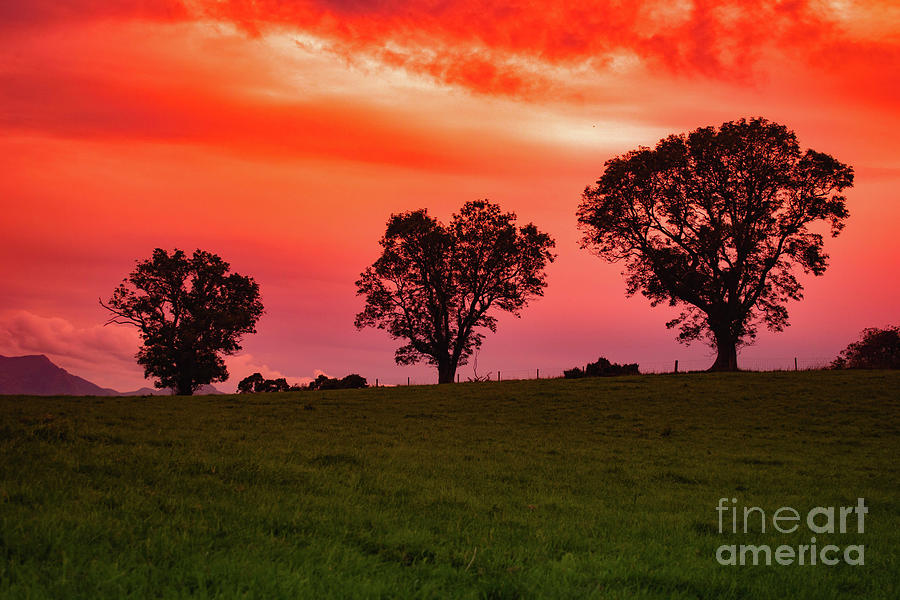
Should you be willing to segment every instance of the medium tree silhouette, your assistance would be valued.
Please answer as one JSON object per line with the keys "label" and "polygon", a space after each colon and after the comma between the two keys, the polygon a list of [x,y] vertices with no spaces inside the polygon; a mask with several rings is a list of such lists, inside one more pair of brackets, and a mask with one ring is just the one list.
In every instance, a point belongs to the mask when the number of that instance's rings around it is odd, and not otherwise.
{"label": "medium tree silhouette", "polygon": [[737,370],[737,347],[754,339],[760,322],[777,332],[789,324],[785,302],[802,298],[802,287],[795,275],[796,267],[817,276],[826,270],[828,256],[823,251],[823,236],[809,227],[817,223],[827,224],[833,237],[840,232],[848,215],[842,190],[853,185],[853,169],[824,153],[800,150],[795,134],[784,126],[759,118],[725,123],[720,128],[704,127],[685,135],[673,135],[661,140],[653,150],[643,147],[605,162],[604,173],[594,186],[585,189],[577,214],[583,246],[609,261],[623,261],[628,296],[640,291],[654,306],[664,302],[683,310],[667,327],[680,327],[679,340],[688,343],[705,336],[718,353],[711,370]]}
{"label": "medium tree silhouette", "polygon": [[532,224],[517,228],[515,214],[502,212],[499,206],[486,200],[467,202],[447,226],[420,210],[392,215],[380,243],[382,254],[357,280],[357,294],[366,297],[366,306],[356,317],[356,328],[373,327],[386,330],[393,338],[408,342],[396,350],[395,359],[398,364],[413,364],[423,360],[437,366],[439,383],[453,382],[457,369],[482,342],[485,330],[496,331],[497,319],[488,312],[494,308],[519,316],[521,311],[533,297],[542,295],[546,285],[544,269],[555,258],[551,251],[555,242]]}
{"label": "medium tree silhouette", "polygon": [[138,263],[134,271],[117,287],[109,300],[100,304],[113,315],[106,323],[126,324],[138,328],[143,343],[135,358],[144,368],[146,377],[156,377],[154,384],[157,388],[172,387],[178,395],[191,395],[203,384],[225,381],[229,375],[221,355],[232,354],[240,350],[241,336],[255,332],[255,324],[263,312],[258,286],[252,278],[229,272],[229,264],[216,255],[197,249],[190,258],[177,248],[172,254],[158,247],[149,259]]}

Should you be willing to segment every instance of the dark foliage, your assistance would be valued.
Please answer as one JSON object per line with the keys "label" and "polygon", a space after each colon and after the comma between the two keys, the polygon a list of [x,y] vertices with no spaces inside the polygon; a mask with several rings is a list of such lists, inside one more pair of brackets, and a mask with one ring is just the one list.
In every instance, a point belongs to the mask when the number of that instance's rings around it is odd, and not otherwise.
{"label": "dark foliage", "polygon": [[266,379],[259,373],[254,373],[241,381],[238,385],[238,393],[262,393],[291,391],[295,388],[289,385],[285,378],[270,379]]}
{"label": "dark foliage", "polygon": [[314,381],[310,382],[308,389],[313,390],[348,389],[364,388],[368,387],[367,380],[363,377],[357,374],[350,374],[341,379],[334,378],[330,378],[321,373]]}
{"label": "dark foliage", "polygon": [[266,380],[260,373],[256,372],[240,381],[237,388],[239,393],[252,393],[260,391],[261,388]]}
{"label": "dark foliage", "polygon": [[875,328],[866,328],[861,334],[859,340],[848,345],[832,363],[831,368],[842,369],[900,369],[900,326],[889,326],[883,329]]}
{"label": "dark foliage", "polygon": [[254,373],[241,381],[238,386],[238,393],[260,393],[294,391],[324,390],[339,389],[352,389],[368,387],[367,380],[358,374],[350,374],[341,379],[331,378],[323,374],[320,375],[306,386],[298,385],[289,385],[285,378],[271,379],[266,379],[259,373]]}
{"label": "dark foliage", "polygon": [[604,357],[600,357],[596,362],[587,364],[584,370],[578,367],[564,371],[564,378],[603,377],[608,376],[631,375],[638,375],[639,371],[638,364],[624,364],[612,363]]}
{"label": "dark foliage", "polygon": [[794,133],[783,126],[760,118],[725,123],[719,128],[707,127],[661,140],[653,150],[644,147],[606,161],[604,173],[594,186],[586,188],[577,215],[583,235],[582,245],[609,261],[623,261],[629,296],[639,291],[656,305],[664,302],[683,310],[667,327],[680,327],[679,340],[686,343],[704,337],[719,351],[712,370],[737,370],[736,347],[754,340],[760,322],[776,332],[788,325],[787,301],[802,298],[802,287],[796,278],[795,267],[817,276],[825,272],[827,263],[822,234],[808,228],[815,223],[829,226],[832,237],[840,232],[848,215],[842,191],[853,184],[853,169],[826,154],[800,148]]}
{"label": "dark foliage", "polygon": [[99,303],[113,315],[107,323],[127,324],[138,328],[142,339],[142,345],[136,356],[138,363],[144,367],[145,377],[155,377],[154,385],[158,388],[173,388],[178,395],[192,395],[201,385],[228,380],[228,373],[221,355],[233,354],[241,349],[240,341],[243,335],[255,333],[255,325],[263,312],[258,285],[251,277],[229,273],[229,264],[213,253],[197,250],[190,257],[178,249],[171,253],[157,247],[150,259],[138,263],[135,269],[115,290],[108,303]]}
{"label": "dark foliage", "polygon": [[424,209],[390,216],[381,244],[381,256],[362,273],[357,285],[357,294],[366,297],[366,306],[355,320],[356,328],[375,327],[386,330],[392,337],[407,342],[396,351],[396,363],[407,365],[424,360],[437,367],[439,383],[452,382],[456,371],[481,344],[485,330],[496,331],[497,319],[488,313],[493,307],[517,315],[532,298],[544,294],[546,265],[554,260],[552,239],[532,224],[517,228],[514,213],[502,213],[499,206],[485,200],[466,203],[447,226],[429,216]]}

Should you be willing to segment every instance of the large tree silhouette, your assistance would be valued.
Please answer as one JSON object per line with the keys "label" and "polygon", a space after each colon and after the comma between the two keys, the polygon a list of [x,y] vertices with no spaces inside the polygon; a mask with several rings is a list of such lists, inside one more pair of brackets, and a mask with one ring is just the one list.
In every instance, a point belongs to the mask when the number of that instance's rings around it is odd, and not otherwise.
{"label": "large tree silhouette", "polygon": [[178,395],[191,395],[202,385],[226,380],[229,375],[222,357],[239,351],[241,336],[255,332],[255,324],[263,312],[258,286],[253,278],[229,272],[229,264],[213,253],[197,250],[189,257],[178,248],[171,254],[157,247],[149,259],[138,263],[135,269],[114,291],[107,303],[100,302],[112,315],[107,323],[126,324],[138,328],[143,343],[136,356],[138,363],[144,367],[146,377],[158,378],[154,383],[157,388],[173,388]]}
{"label": "large tree silhouette", "polygon": [[737,370],[737,347],[754,339],[760,322],[777,332],[789,324],[785,302],[802,298],[802,287],[796,277],[797,267],[818,277],[826,270],[828,256],[823,251],[823,235],[811,227],[819,223],[834,236],[840,232],[848,215],[842,190],[853,185],[853,169],[824,153],[800,149],[795,134],[784,126],[759,118],[698,129],[687,135],[673,135],[661,140],[653,150],[643,147],[607,161],[601,178],[584,192],[577,216],[583,234],[582,245],[609,261],[623,261],[628,296],[640,291],[654,306],[664,302],[683,310],[667,327],[680,327],[679,341],[689,342],[706,336],[718,353],[711,370]]}
{"label": "large tree silhouette", "polygon": [[398,364],[413,364],[423,360],[437,366],[439,383],[453,382],[457,368],[481,345],[485,330],[496,331],[497,320],[489,311],[494,308],[517,315],[534,296],[541,296],[546,285],[544,268],[554,260],[552,239],[532,224],[517,228],[515,214],[502,212],[499,206],[486,200],[467,202],[447,226],[420,210],[392,215],[381,243],[382,255],[360,275],[357,294],[366,298],[365,309],[356,316],[356,328],[375,327],[386,330],[393,338],[406,340],[405,344],[396,350],[395,359]]}

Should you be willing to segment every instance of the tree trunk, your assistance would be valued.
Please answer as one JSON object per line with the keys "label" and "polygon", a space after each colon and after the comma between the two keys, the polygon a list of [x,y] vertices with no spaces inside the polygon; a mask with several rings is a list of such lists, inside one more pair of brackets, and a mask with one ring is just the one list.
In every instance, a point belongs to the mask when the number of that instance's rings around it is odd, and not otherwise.
{"label": "tree trunk", "polygon": [[717,357],[714,363],[707,371],[738,371],[736,350],[737,344],[737,339],[731,333],[729,328],[722,328],[724,330],[714,331],[717,353]]}
{"label": "tree trunk", "polygon": [[439,375],[438,384],[447,383],[452,383],[454,382],[457,366],[449,357],[445,359],[439,359],[438,364],[438,377]]}

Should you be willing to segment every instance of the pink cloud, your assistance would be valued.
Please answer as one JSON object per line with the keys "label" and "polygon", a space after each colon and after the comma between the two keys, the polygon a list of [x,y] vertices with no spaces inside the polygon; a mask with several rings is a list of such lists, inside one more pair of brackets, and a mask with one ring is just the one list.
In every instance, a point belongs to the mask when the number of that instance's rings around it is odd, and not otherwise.
{"label": "pink cloud", "polygon": [[98,325],[87,327],[80,327],[63,318],[41,316],[25,310],[9,310],[0,312],[0,354],[7,356],[43,354],[56,364],[103,387],[112,387],[121,391],[147,384],[143,380],[141,368],[135,363],[134,356],[140,342],[135,330],[128,328]]}
{"label": "pink cloud", "polygon": [[248,352],[225,357],[225,362],[230,374],[230,378],[227,382],[216,384],[217,388],[223,391],[235,392],[237,388],[237,384],[246,377],[257,372],[267,379],[285,378],[290,385],[305,385],[324,372],[318,369],[314,370],[312,376],[306,376],[288,375],[260,361]]}
{"label": "pink cloud", "polygon": [[[142,378],[142,369],[136,364],[134,356],[140,342],[136,330],[126,327],[96,325],[80,328],[65,318],[40,316],[25,310],[8,310],[0,312],[0,355],[11,356],[42,354],[71,373],[85,378],[99,385],[127,392],[151,384]],[[259,360],[251,354],[243,353],[224,358],[231,377],[226,382],[215,384],[220,391],[235,392],[239,381],[255,371],[270,379],[285,377],[290,384],[307,384],[325,371],[315,369],[310,376],[288,375]]]}

